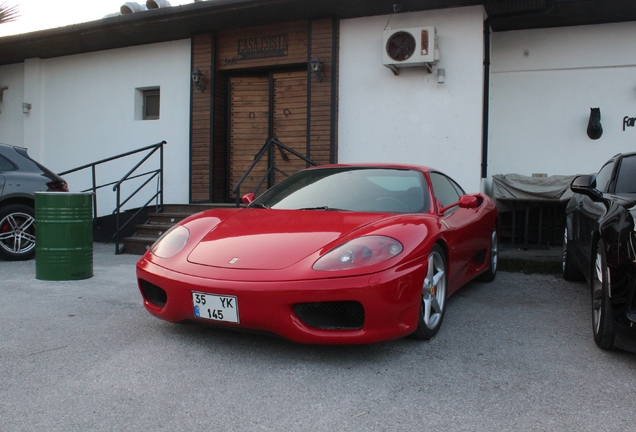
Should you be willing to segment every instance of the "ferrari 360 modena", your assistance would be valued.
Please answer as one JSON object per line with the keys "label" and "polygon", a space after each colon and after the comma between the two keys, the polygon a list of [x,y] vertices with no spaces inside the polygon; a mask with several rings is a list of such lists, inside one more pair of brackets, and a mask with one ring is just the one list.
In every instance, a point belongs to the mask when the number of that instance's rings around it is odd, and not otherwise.
{"label": "ferrari 360 modena", "polygon": [[431,168],[414,166],[369,164],[365,165],[328,165],[301,170],[256,198],[251,192],[243,197],[244,206],[209,210],[193,215],[171,228],[147,251],[137,264],[137,277],[145,308],[154,316],[172,322],[192,320],[238,330],[265,332],[299,343],[326,344],[348,344],[369,343],[409,336],[428,341],[436,335],[444,318],[448,297],[472,279],[493,280],[497,270],[499,229],[497,210],[493,199],[479,193],[469,195],[451,178]]}

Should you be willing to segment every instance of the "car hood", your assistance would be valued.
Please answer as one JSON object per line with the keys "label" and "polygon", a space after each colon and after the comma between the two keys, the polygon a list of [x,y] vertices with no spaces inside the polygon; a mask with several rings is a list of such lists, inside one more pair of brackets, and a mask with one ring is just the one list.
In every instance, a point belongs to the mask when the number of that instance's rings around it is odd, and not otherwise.
{"label": "car hood", "polygon": [[195,264],[232,269],[277,270],[289,267],[310,255],[324,248],[344,235],[360,227],[387,217],[384,213],[363,213],[324,211],[276,210],[266,209],[245,209],[219,222],[194,248],[188,256],[188,261]]}

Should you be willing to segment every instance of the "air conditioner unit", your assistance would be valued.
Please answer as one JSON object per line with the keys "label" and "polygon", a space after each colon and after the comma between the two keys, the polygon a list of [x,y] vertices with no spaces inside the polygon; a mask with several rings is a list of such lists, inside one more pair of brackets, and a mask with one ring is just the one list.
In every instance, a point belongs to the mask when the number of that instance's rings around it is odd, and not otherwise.
{"label": "air conditioner unit", "polygon": [[399,69],[409,67],[425,67],[430,73],[432,70],[432,66],[439,61],[439,50],[437,44],[437,35],[435,27],[431,26],[423,27],[396,29],[388,29],[384,31],[383,64],[387,67],[392,70],[395,75],[399,75]]}

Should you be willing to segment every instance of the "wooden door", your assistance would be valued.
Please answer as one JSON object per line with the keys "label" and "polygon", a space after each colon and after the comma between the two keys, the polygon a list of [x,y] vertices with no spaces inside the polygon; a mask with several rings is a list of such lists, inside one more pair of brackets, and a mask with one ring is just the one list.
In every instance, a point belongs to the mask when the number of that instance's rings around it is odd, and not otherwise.
{"label": "wooden door", "polygon": [[[230,82],[230,120],[229,125],[230,157],[230,187],[233,188],[249,168],[255,157],[270,138],[274,137],[287,146],[304,155],[307,153],[307,71],[301,71],[274,73],[268,76],[231,77]],[[277,169],[289,175],[305,167],[307,163],[290,153],[275,148],[262,158],[241,185],[241,194],[257,191],[259,183],[263,182],[257,194],[261,193],[267,188],[287,177],[274,169],[269,179],[265,178],[268,170],[268,158],[272,157],[272,162]]]}
{"label": "wooden door", "polygon": [[[230,79],[230,129],[229,133],[230,149],[229,153],[230,163],[230,190],[234,187],[245,173],[253,162],[255,157],[268,139],[269,133],[269,100],[270,90],[269,77],[234,77]],[[262,159],[251,172],[241,186],[241,194],[256,190],[260,181],[265,175],[267,171],[267,159]]]}
{"label": "wooden door", "polygon": [[[307,75],[306,71],[292,72],[275,74],[273,82],[274,89],[273,114],[273,135],[282,143],[299,153],[307,156]],[[306,167],[306,162],[289,153],[276,150],[274,154],[274,162],[276,167],[285,173],[290,175]],[[278,183],[287,177],[275,171],[274,178],[274,183]],[[285,153],[287,158],[282,157]]]}

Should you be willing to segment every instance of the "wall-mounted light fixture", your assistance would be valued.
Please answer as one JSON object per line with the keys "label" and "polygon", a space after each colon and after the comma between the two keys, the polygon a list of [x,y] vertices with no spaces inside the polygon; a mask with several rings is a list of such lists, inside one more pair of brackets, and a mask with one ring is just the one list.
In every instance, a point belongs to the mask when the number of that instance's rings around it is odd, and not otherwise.
{"label": "wall-mounted light fixture", "polygon": [[310,60],[309,64],[311,72],[315,75],[319,82],[322,82],[324,77],[323,73],[321,71],[323,63],[322,63],[318,57],[315,57]]}
{"label": "wall-mounted light fixture", "polygon": [[25,114],[28,114],[30,111],[32,107],[31,103],[28,103],[25,102],[23,103],[22,104],[23,113]]}
{"label": "wall-mounted light fixture", "polygon": [[437,83],[440,84],[444,84],[445,82],[445,69],[441,68],[438,68],[437,71]]}
{"label": "wall-mounted light fixture", "polygon": [[197,68],[192,71],[191,78],[192,76],[192,81],[195,92],[201,92],[205,89],[205,85],[202,79],[203,73],[202,75],[201,71]]}

